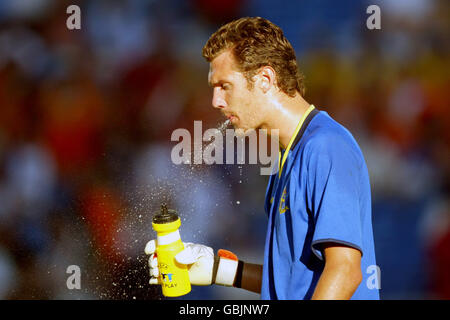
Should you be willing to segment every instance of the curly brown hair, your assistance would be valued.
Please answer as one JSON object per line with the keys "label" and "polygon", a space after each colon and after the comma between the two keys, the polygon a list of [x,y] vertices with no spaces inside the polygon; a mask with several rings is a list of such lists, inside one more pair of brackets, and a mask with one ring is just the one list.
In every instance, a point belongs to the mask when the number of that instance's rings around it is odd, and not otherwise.
{"label": "curly brown hair", "polygon": [[297,62],[294,49],[290,43],[285,37],[282,30],[277,26],[268,20],[260,17],[244,17],[226,24],[219,28],[209,39],[203,48],[202,53],[203,57],[209,62],[213,60],[225,50],[231,49],[236,62],[237,69],[244,74],[248,82],[249,89],[251,89],[253,84],[251,80],[261,67],[266,66],[270,66],[275,70],[277,78],[276,83],[279,89],[293,98],[297,92],[303,96],[305,91],[304,82],[304,77],[298,69]]}

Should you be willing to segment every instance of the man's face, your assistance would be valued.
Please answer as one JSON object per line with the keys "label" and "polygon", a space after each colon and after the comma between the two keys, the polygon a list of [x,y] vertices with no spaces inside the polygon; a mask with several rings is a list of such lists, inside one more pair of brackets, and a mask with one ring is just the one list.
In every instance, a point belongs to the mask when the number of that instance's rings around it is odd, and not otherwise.
{"label": "man's face", "polygon": [[243,73],[238,71],[234,64],[234,59],[230,50],[226,50],[214,59],[210,64],[210,70],[208,76],[208,81],[213,90],[212,106],[220,110],[230,120],[234,127],[246,130],[249,129],[257,129],[261,123],[262,116],[258,104],[260,98],[256,88],[248,89],[247,81]]}

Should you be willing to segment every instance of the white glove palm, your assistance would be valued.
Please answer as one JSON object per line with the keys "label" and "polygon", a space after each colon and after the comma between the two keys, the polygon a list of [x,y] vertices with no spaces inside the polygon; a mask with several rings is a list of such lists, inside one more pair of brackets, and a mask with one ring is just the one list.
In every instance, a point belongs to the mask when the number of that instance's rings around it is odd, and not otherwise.
{"label": "white glove palm", "polygon": [[[189,278],[192,285],[211,285],[213,276],[214,256],[214,252],[212,248],[203,245],[190,243],[183,243],[185,248],[185,249],[177,254],[175,258],[178,263],[185,264],[188,268]],[[150,273],[150,284],[161,284],[158,266],[157,256],[155,256],[156,246],[156,240],[151,240],[146,244],[145,251],[146,254],[150,255],[149,261]]]}

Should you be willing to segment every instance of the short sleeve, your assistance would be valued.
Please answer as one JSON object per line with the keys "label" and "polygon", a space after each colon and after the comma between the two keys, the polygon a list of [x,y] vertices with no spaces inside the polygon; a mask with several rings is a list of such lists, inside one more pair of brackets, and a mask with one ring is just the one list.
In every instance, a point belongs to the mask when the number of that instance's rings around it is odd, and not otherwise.
{"label": "short sleeve", "polygon": [[339,135],[334,135],[330,137],[322,137],[310,141],[308,151],[307,197],[308,207],[313,216],[314,224],[314,231],[312,239],[311,248],[314,253],[319,259],[323,260],[320,244],[332,242],[338,243],[352,247],[362,252],[362,228],[361,211],[359,198],[360,192],[361,162],[357,147],[353,145],[352,141],[347,141],[346,137]]}

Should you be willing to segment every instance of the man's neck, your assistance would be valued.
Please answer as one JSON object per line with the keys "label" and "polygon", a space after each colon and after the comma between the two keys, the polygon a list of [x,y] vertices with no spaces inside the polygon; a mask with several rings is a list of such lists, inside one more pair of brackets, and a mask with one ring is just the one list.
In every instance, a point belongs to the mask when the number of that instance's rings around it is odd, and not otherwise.
{"label": "man's neck", "polygon": [[286,149],[300,121],[310,106],[310,104],[303,99],[299,94],[296,97],[276,100],[272,101],[273,110],[269,120],[264,127],[270,132],[271,129],[279,129],[279,140],[280,148]]}

